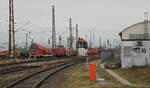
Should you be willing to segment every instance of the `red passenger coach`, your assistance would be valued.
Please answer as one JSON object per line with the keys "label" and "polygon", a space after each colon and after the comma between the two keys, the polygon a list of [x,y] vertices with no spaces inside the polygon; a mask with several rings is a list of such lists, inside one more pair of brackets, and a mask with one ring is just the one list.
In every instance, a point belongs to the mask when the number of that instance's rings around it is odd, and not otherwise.
{"label": "red passenger coach", "polygon": [[66,48],[62,46],[58,46],[52,49],[52,54],[55,56],[75,56],[76,55],[76,51],[73,49]]}
{"label": "red passenger coach", "polygon": [[59,46],[52,49],[52,54],[55,56],[65,56],[65,52],[66,52],[65,48],[63,46]]}
{"label": "red passenger coach", "polygon": [[8,54],[8,50],[0,50],[0,57],[7,56]]}

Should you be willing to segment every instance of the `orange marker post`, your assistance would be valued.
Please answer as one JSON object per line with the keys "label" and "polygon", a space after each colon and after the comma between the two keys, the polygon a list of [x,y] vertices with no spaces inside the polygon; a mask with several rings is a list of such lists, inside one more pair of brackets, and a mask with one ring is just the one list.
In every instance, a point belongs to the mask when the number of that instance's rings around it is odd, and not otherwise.
{"label": "orange marker post", "polygon": [[90,74],[90,80],[96,80],[96,64],[90,64],[90,70],[89,68]]}

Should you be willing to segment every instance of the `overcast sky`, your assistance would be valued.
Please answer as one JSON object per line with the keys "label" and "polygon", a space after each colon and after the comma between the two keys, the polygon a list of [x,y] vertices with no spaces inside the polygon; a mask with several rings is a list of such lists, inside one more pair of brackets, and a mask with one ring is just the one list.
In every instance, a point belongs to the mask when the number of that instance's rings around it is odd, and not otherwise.
{"label": "overcast sky", "polygon": [[[114,40],[115,39],[119,39],[118,33],[129,26],[139,22],[143,21],[144,17],[144,12],[149,12],[150,14],[150,0],[14,0],[15,15],[16,29],[20,28],[24,24],[28,23],[30,24],[24,26],[22,29],[26,29],[27,31],[31,31],[31,37],[34,37],[37,42],[47,42],[47,37],[50,37],[51,25],[52,4],[53,5],[55,5],[56,15],[56,30],[57,34],[67,34],[68,30],[68,23],[69,18],[72,18],[73,25],[75,28],[75,24],[79,24],[79,31],[80,36],[84,37],[89,34],[90,30],[94,30],[93,32],[95,36],[96,41],[99,41],[96,39],[101,36],[103,40],[108,39]],[[5,39],[5,42],[8,35],[8,0],[0,0],[0,39]],[[24,42],[25,34],[25,32],[19,31],[18,31],[16,38],[22,38],[22,40],[18,40],[18,42]]]}

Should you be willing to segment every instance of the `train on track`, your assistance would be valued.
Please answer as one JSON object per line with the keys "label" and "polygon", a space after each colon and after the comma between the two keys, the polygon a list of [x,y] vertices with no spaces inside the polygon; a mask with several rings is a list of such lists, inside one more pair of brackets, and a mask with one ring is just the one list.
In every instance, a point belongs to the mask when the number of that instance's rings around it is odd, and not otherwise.
{"label": "train on track", "polygon": [[[17,50],[15,51],[15,55],[21,57],[36,57],[34,58],[42,57],[57,56],[77,56],[75,55],[82,56],[90,56],[88,55],[92,56],[100,54],[98,53],[100,52],[96,49],[90,49],[88,46],[88,45],[87,41],[82,38],[79,38],[76,42],[76,49],[71,48],[73,49],[71,49],[67,47],[62,46],[58,46],[51,48],[46,47],[42,45],[40,45],[36,43],[31,44],[28,50],[27,49],[23,49]],[[8,56],[8,51],[0,51],[0,56],[4,56],[2,57]]]}
{"label": "train on track", "polygon": [[43,57],[50,56],[75,56],[76,55],[76,51],[73,49],[66,48],[62,46],[58,46],[51,48],[47,48],[41,45],[39,45],[35,43],[33,45],[32,43],[29,49],[29,52],[31,56]]}
{"label": "train on track", "polygon": [[77,56],[75,55],[83,56],[87,56],[87,52],[88,48],[87,50],[88,46],[87,43],[83,38],[79,38],[76,43],[76,45],[77,49],[75,50],[76,49],[72,49],[62,46],[57,46],[52,48],[48,48],[44,46],[34,43],[30,45],[29,50],[30,51],[25,51],[23,50],[20,52],[21,56],[26,56],[24,57],[28,56],[35,57],[40,57],[55,56]]}

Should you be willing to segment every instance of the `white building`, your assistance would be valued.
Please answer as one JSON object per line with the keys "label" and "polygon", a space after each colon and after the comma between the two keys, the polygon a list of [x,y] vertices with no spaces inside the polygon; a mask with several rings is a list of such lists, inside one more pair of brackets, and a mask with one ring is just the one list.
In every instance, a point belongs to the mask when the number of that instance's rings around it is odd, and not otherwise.
{"label": "white building", "polygon": [[77,41],[77,50],[78,56],[87,56],[87,46],[88,48],[86,40],[82,39],[84,38],[79,38]]}
{"label": "white building", "polygon": [[119,34],[121,38],[122,41],[121,46],[121,64],[122,68],[130,68],[134,66],[146,66],[150,65],[150,34],[149,36],[150,32],[150,21],[146,20],[143,22],[141,22],[133,25],[125,29],[121,32]]}

